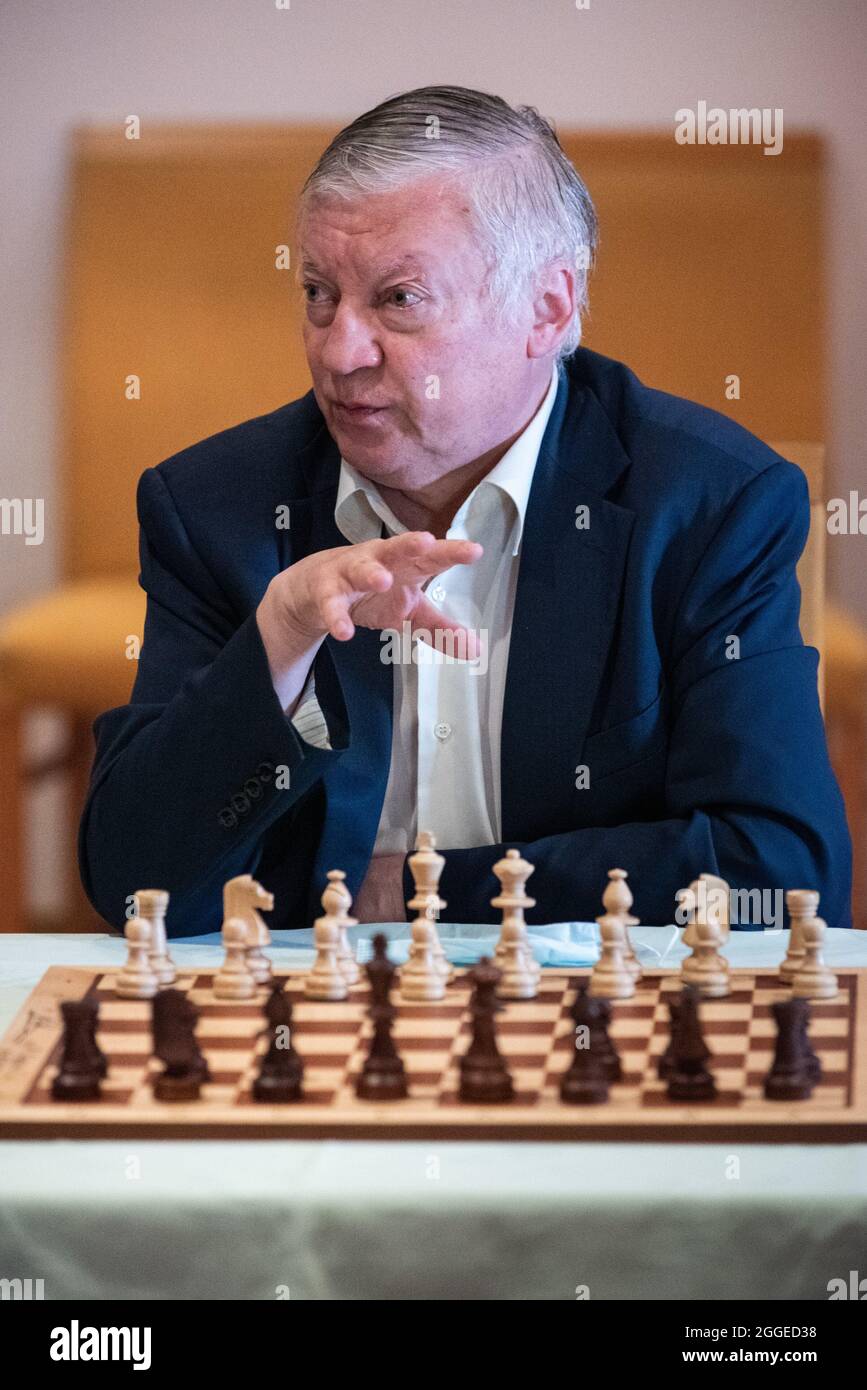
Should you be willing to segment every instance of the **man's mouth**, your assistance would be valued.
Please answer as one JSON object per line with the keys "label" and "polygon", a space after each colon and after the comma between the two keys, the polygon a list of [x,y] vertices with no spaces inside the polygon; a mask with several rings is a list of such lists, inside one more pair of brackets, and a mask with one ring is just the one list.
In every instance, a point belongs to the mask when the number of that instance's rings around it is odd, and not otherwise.
{"label": "man's mouth", "polygon": [[365,404],[346,404],[339,402],[334,402],[334,409],[337,416],[340,420],[359,423],[372,419],[383,414],[389,408],[385,406],[376,406]]}

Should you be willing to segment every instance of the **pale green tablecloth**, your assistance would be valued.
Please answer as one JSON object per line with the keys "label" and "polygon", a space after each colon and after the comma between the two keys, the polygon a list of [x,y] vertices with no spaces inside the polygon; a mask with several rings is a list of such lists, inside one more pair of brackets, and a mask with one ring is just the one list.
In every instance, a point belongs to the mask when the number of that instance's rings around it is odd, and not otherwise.
{"label": "pale green tablecloth", "polygon": [[[46,1298],[207,1299],[329,1299],[393,1298],[573,1299],[578,1285],[588,1285],[591,1298],[826,1299],[828,1280],[867,1269],[867,1146],[280,1142],[44,1142],[0,1143],[0,1278],[44,1279]],[[0,1029],[4,1027],[48,964],[115,964],[124,956],[119,939],[93,936],[0,937]],[[549,963],[585,963],[595,955],[595,927],[572,924],[533,929],[538,955]],[[784,934],[733,933],[729,955],[734,964],[774,964],[785,950]],[[645,962],[673,964],[684,955],[675,928],[638,928],[633,937]],[[867,934],[831,932],[828,957],[833,965],[867,964]],[[451,956],[464,960],[492,940],[486,929],[443,927]],[[212,937],[174,945],[177,960],[205,967],[220,958]],[[276,964],[309,960],[309,936],[279,933]],[[403,923],[389,934],[405,938]]]}

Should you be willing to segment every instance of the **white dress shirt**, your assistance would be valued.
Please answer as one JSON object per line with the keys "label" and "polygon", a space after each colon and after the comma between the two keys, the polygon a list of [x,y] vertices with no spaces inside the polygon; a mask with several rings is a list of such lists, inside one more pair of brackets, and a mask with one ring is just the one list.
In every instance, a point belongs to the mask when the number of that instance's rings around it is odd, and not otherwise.
{"label": "white dress shirt", "polygon": [[[481,542],[485,554],[471,566],[455,566],[434,577],[425,588],[427,598],[451,618],[475,630],[482,643],[481,658],[470,662],[450,658],[450,648],[437,651],[423,641],[401,641],[405,653],[416,648],[417,662],[402,660],[394,665],[393,732],[390,771],[373,854],[410,853],[419,827],[435,832],[438,849],[469,848],[501,841],[500,742],[506,673],[524,519],[540,445],[556,396],[559,375],[555,364],[548,392],[535,415],[507,452],[464,500],[445,537]],[[342,458],[334,519],[339,530],[353,544],[379,538],[383,523],[391,536],[407,531],[370,482]],[[301,736],[315,746],[330,747],[326,721],[316,699],[312,670],[291,721]]]}

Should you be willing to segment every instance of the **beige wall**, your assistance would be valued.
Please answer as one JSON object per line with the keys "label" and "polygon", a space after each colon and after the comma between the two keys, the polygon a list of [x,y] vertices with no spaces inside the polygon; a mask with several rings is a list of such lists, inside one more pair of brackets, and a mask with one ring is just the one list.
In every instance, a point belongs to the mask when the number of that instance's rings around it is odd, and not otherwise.
{"label": "beige wall", "polygon": [[[73,122],[163,118],[348,117],[396,90],[433,81],[451,81],[496,90],[511,99],[531,102],[566,126],[672,126],[674,110],[703,98],[712,104],[783,107],[787,125],[819,128],[832,145],[827,268],[831,290],[831,359],[832,477],[836,491],[867,490],[863,445],[867,424],[867,161],[863,154],[867,125],[867,7],[862,0],[730,0],[722,7],[695,0],[591,0],[587,11],[566,0],[292,0],[287,11],[264,0],[4,0],[0,8],[0,189],[0,304],[0,392],[2,495],[46,498],[45,544],[25,547],[21,538],[0,537],[0,608],[51,585],[59,528],[54,477],[57,268],[63,222],[64,137]],[[833,537],[829,548],[833,588],[867,621],[866,539]]]}
{"label": "beige wall", "polygon": [[[52,585],[58,549],[55,472],[58,270],[64,210],[64,140],[74,122],[161,118],[347,118],[399,89],[439,81],[473,85],[534,104],[564,126],[673,126],[674,111],[704,98],[710,105],[783,107],[786,126],[818,128],[831,145],[827,264],[815,268],[830,279],[831,492],[867,491],[863,449],[867,423],[867,159],[867,85],[863,80],[867,6],[860,0],[728,0],[723,6],[696,0],[592,0],[587,11],[566,0],[293,0],[286,11],[263,0],[4,0],[0,6],[0,305],[0,496],[45,497],[46,537],[42,546],[24,546],[22,537],[0,537],[0,609]],[[832,589],[867,622],[867,537],[831,537],[828,546]]]}
{"label": "beige wall", "polygon": [[[867,158],[863,156],[867,130],[867,5],[860,0],[727,0],[723,7],[694,0],[593,0],[580,12],[572,0],[291,0],[287,11],[268,0],[4,0],[0,7],[0,189],[0,303],[1,495],[46,498],[46,537],[42,546],[25,546],[21,538],[0,537],[0,609],[51,584],[59,537],[53,459],[56,425],[57,268],[64,209],[64,136],[72,122],[183,117],[343,118],[397,90],[435,81],[467,83],[533,103],[565,125],[671,125],[674,111],[702,99],[725,106],[783,107],[786,124],[821,128],[831,144],[828,233],[831,292],[831,463],[835,492],[867,491],[863,452],[867,426]],[[829,561],[835,591],[867,621],[866,538],[831,538]]]}

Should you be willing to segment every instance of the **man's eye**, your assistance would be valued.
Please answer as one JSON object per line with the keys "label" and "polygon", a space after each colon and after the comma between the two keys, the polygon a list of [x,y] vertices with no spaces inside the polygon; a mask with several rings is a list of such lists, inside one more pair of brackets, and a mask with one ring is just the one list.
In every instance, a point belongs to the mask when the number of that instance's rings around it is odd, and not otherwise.
{"label": "man's eye", "polygon": [[406,308],[415,307],[415,304],[421,302],[421,296],[412,291],[402,288],[396,288],[388,292],[388,295],[394,305],[399,308]]}
{"label": "man's eye", "polygon": [[313,297],[315,292],[319,291],[321,287],[311,282],[305,282],[303,285],[303,289],[308,303],[314,303],[319,302]]}

